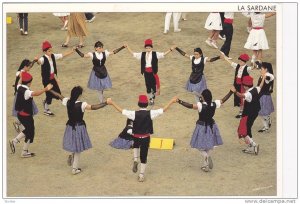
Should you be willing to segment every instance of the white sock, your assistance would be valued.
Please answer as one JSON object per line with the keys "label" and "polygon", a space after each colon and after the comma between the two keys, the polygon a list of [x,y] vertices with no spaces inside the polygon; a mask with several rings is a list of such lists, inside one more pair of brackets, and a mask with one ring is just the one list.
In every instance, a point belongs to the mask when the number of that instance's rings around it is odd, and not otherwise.
{"label": "white sock", "polygon": [[28,141],[24,143],[22,154],[23,154],[27,153],[29,148],[30,142],[30,140],[28,140]]}
{"label": "white sock", "polygon": [[269,120],[269,116],[263,116],[262,118],[263,124],[265,129],[269,129],[269,123],[268,125]]}
{"label": "white sock", "polygon": [[133,151],[134,157],[134,161],[136,161],[137,163],[138,159],[138,152],[139,148],[134,148]]}
{"label": "white sock", "polygon": [[79,165],[80,153],[74,153],[73,167],[73,168],[77,169]]}
{"label": "white sock", "polygon": [[203,150],[200,150],[200,152],[204,159],[204,166],[208,165],[207,158],[208,156],[207,151]]}
{"label": "white sock", "polygon": [[247,135],[245,138],[246,144],[250,144],[252,146],[256,146],[256,144],[252,138],[251,138]]}
{"label": "white sock", "polygon": [[21,132],[12,140],[14,143],[15,144],[19,143],[21,140],[21,139],[25,137],[25,134],[22,132]]}
{"label": "white sock", "polygon": [[49,108],[49,104],[48,106],[47,102],[45,102],[44,107],[45,110],[48,110]]}
{"label": "white sock", "polygon": [[140,174],[144,174],[145,172],[146,167],[146,163],[141,163],[141,165]]}
{"label": "white sock", "polygon": [[153,95],[152,97],[152,93],[147,93],[149,101],[151,98],[152,100]]}
{"label": "white sock", "polygon": [[214,149],[208,149],[210,150],[206,150],[207,155],[210,156],[212,154],[213,150]]}
{"label": "white sock", "polygon": [[104,99],[104,97],[103,90],[99,91],[99,99],[100,103],[102,103]]}

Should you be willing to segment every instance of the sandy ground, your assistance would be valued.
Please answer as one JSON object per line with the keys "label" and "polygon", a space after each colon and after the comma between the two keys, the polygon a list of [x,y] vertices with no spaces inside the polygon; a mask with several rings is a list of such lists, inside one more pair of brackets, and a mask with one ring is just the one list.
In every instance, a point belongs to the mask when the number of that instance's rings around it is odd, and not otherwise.
{"label": "sandy ground", "polygon": [[[225,144],[216,148],[213,154],[214,168],[212,172],[206,173],[201,171],[202,159],[198,150],[190,148],[189,143],[198,116],[197,112],[175,104],[162,116],[155,120],[153,137],[175,138],[176,144],[174,150],[149,150],[145,183],[137,183],[137,175],[131,171],[132,159],[132,150],[115,150],[108,145],[122,130],[126,121],[125,117],[118,113],[113,108],[108,106],[97,111],[86,112],[84,117],[93,147],[81,155],[80,165],[83,170],[81,174],[74,176],[66,162],[68,153],[62,149],[62,141],[67,115],[66,108],[58,101],[54,101],[51,110],[55,113],[55,117],[43,116],[42,102],[44,95],[34,98],[40,112],[35,118],[36,135],[34,143],[30,146],[30,150],[36,153],[37,157],[26,159],[20,158],[23,142],[17,146],[16,154],[12,155],[7,143],[7,184],[6,193],[8,197],[36,197],[145,196],[277,196],[276,139],[276,114],[272,114],[272,127],[270,132],[265,134],[256,133],[263,126],[259,117],[255,122],[253,128],[253,136],[256,142],[260,144],[260,154],[256,156],[242,153],[243,145],[239,144],[236,133],[239,120],[234,117],[239,110],[233,107],[233,98],[226,102],[222,108],[216,111],[215,118]],[[111,51],[126,42],[130,45],[133,51],[142,51],[145,38],[153,38],[155,51],[167,51],[173,43],[191,55],[194,47],[201,47],[205,56],[212,57],[218,54],[217,50],[207,46],[204,42],[208,35],[203,25],[209,13],[187,13],[188,20],[179,22],[183,32],[163,35],[164,13],[98,13],[93,23],[87,25],[90,35],[86,38],[83,52],[92,51],[95,41],[102,40],[105,48]],[[16,22],[16,14],[11,14],[14,20],[13,24],[7,26],[7,141],[17,135],[12,125],[14,118],[11,114],[13,99],[13,85],[16,71],[21,61],[25,58],[33,59],[37,55],[42,55],[41,45],[44,40],[48,40],[52,43],[55,53],[65,52],[67,49],[60,46],[64,41],[67,32],[60,30],[61,21],[50,13],[30,13],[29,18],[29,36],[21,36]],[[105,92],[105,96],[113,98],[122,108],[137,109],[137,99],[139,94],[145,92],[144,80],[140,72],[140,62],[132,57],[126,49],[116,55],[109,57],[106,63],[114,87]],[[174,51],[159,62],[159,73],[162,89],[153,109],[162,107],[175,95],[189,102],[194,102],[194,96],[183,89],[191,70],[190,61]],[[69,97],[72,86],[79,85],[84,87],[83,101],[93,104],[98,102],[97,93],[86,88],[92,65],[90,60],[80,58],[76,53],[57,62],[58,72],[62,94]],[[234,71],[224,60],[205,65],[205,73],[207,84],[215,99],[221,99],[231,87]],[[252,52],[243,48],[248,35],[246,31],[247,18],[237,13],[234,20],[234,33],[230,56],[236,61],[240,53],[246,52],[251,56]],[[271,49],[264,52],[264,59],[272,63],[276,76],[276,37],[275,32],[276,16],[265,21],[265,29]],[[35,65],[30,72],[34,78],[31,90],[42,89],[40,66]],[[252,74],[256,83],[260,72],[255,69]],[[78,38],[73,38],[70,45],[78,45]],[[276,106],[276,91],[272,96]],[[219,40],[220,47],[223,42]]]}

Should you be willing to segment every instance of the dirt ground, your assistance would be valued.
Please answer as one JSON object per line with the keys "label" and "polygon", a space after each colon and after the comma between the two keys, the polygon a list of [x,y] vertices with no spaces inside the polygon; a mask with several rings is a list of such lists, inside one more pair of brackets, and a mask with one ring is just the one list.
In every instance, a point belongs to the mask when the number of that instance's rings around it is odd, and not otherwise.
{"label": "dirt ground", "polygon": [[[260,144],[260,152],[258,156],[241,153],[244,146],[239,143],[236,132],[239,120],[234,117],[239,110],[233,107],[233,97],[225,103],[223,107],[217,110],[214,118],[219,127],[223,139],[224,145],[217,147],[213,153],[214,169],[210,173],[201,172],[202,158],[198,150],[190,148],[189,142],[198,116],[197,111],[187,109],[175,103],[165,114],[155,120],[153,137],[175,138],[176,145],[173,150],[149,150],[145,182],[139,183],[136,175],[131,171],[133,154],[131,150],[120,150],[112,148],[109,143],[119,135],[127,119],[110,106],[96,111],[87,111],[84,117],[93,148],[82,153],[79,163],[84,172],[74,176],[66,162],[68,153],[62,149],[62,142],[67,116],[66,108],[58,101],[54,100],[51,109],[56,115],[52,117],[43,116],[42,100],[46,98],[44,94],[34,98],[40,112],[34,117],[36,130],[35,140],[29,149],[37,154],[34,158],[24,159],[20,157],[23,142],[16,147],[16,154],[12,155],[7,142],[7,182],[6,193],[8,197],[62,197],[171,196],[277,196],[277,187],[276,112],[272,114],[272,127],[269,133],[263,134],[256,132],[263,126],[259,117],[255,122],[253,128],[253,136],[255,141]],[[164,13],[98,13],[94,22],[87,24],[90,34],[85,40],[85,47],[81,49],[85,53],[93,50],[94,43],[99,40],[103,42],[105,48],[111,51],[127,42],[133,51],[143,51],[144,39],[153,38],[154,50],[164,52],[175,44],[189,54],[193,54],[193,48],[201,47],[205,56],[211,57],[218,55],[218,51],[204,44],[208,34],[204,26],[208,13],[188,13],[186,21],[180,21],[181,33],[172,32],[166,35],[163,34],[164,20]],[[7,26],[7,141],[16,136],[12,123],[15,119],[11,114],[13,99],[13,86],[16,71],[23,59],[42,55],[41,45],[44,40],[48,40],[52,43],[55,53],[61,53],[70,49],[61,47],[66,35],[66,31],[61,31],[61,21],[50,13],[29,13],[29,36],[21,36],[18,29],[16,14],[9,14],[13,19],[13,23]],[[144,79],[140,72],[140,62],[132,57],[126,49],[108,58],[106,64],[113,83],[113,88],[105,92],[105,97],[110,97],[123,108],[136,109],[138,95],[145,92]],[[157,97],[154,109],[162,107],[175,95],[186,101],[194,103],[194,96],[183,89],[191,71],[190,61],[174,51],[159,61],[159,74],[161,82],[161,95]],[[58,72],[62,94],[69,97],[72,87],[79,84],[85,88],[82,99],[90,104],[98,103],[98,93],[88,89],[87,84],[92,65],[91,60],[81,58],[76,53],[57,62]],[[234,71],[224,60],[204,65],[208,88],[212,91],[214,99],[219,99],[226,95],[232,84]],[[234,22],[234,35],[230,55],[236,62],[239,55],[245,52],[251,56],[252,52],[243,48],[248,36],[246,29],[248,19],[236,12]],[[270,49],[264,52],[264,60],[271,62],[276,76],[276,16],[265,21],[265,27]],[[34,78],[31,90],[42,89],[40,66],[35,65],[30,72]],[[254,69],[252,75],[256,83],[260,73]],[[74,46],[78,44],[78,38],[72,38],[70,43]],[[276,107],[276,90],[272,95],[274,104]],[[217,44],[221,47],[223,43],[220,39]]]}

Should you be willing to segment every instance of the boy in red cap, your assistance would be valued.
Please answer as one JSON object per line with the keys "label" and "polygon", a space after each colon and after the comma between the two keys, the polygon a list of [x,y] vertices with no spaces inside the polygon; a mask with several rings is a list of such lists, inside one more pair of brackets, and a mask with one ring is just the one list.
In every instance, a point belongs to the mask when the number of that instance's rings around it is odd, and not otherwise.
{"label": "boy in red cap", "polygon": [[26,158],[34,156],[36,154],[28,152],[29,144],[33,142],[35,130],[33,116],[33,96],[38,96],[45,92],[50,90],[53,86],[49,83],[44,89],[37,91],[31,91],[30,88],[32,80],[32,76],[27,72],[22,72],[20,75],[20,79],[17,88],[17,94],[15,108],[17,112],[17,116],[22,125],[26,128],[21,132],[11,141],[9,141],[10,147],[13,154],[15,153],[15,145],[20,142],[21,139],[25,137],[25,142],[21,156],[22,158]]}
{"label": "boy in red cap", "polygon": [[[238,59],[239,60],[238,63],[236,63],[231,60],[230,60],[223,52],[221,56],[235,69],[235,73],[234,80],[233,84],[236,90],[241,93],[244,93],[245,91],[242,85],[242,78],[245,76],[249,76],[249,73],[252,69],[252,67],[248,66],[247,63],[248,62],[250,57],[246,54],[241,54]],[[237,106],[241,107],[238,115],[236,115],[236,118],[241,118],[242,116],[243,109],[244,105],[244,99],[236,96],[234,96],[234,107]]]}
{"label": "boy in red cap", "polygon": [[[62,54],[54,54],[52,49],[52,45],[47,41],[42,42],[42,49],[44,53],[44,55],[38,59],[37,63],[42,66],[41,67],[42,82],[45,88],[50,82],[53,86],[53,90],[59,93],[61,93],[58,83],[57,72],[56,59],[61,59],[72,54],[75,50],[73,49]],[[59,99],[53,95],[49,92],[46,92],[46,98],[43,102],[44,110],[44,115],[50,116],[54,116],[54,114],[50,111],[49,106],[52,102],[52,98]]]}
{"label": "boy in red cap", "polygon": [[245,153],[253,153],[257,155],[259,151],[259,145],[255,143],[253,139],[252,138],[252,134],[251,129],[255,120],[257,117],[260,110],[260,107],[259,94],[264,83],[266,75],[264,75],[259,86],[255,87],[253,87],[253,78],[250,76],[244,76],[242,79],[242,85],[245,89],[245,93],[242,93],[238,92],[234,86],[231,89],[232,92],[239,97],[245,100],[244,104],[244,108],[242,113],[242,117],[238,128],[238,135],[239,139],[243,139],[248,146],[247,148],[242,151]]}
{"label": "boy in red cap", "polygon": [[144,75],[147,94],[150,100],[150,105],[154,105],[154,101],[156,94],[156,92],[158,96],[160,92],[159,87],[160,89],[160,84],[158,74],[157,76],[158,70],[158,59],[162,59],[166,55],[170,53],[176,47],[171,47],[168,51],[164,52],[165,53],[161,52],[152,51],[153,47],[151,39],[146,39],[144,43],[145,51],[146,52],[141,52],[137,53],[133,52],[128,45],[125,45],[130,53],[131,53],[136,59],[141,60],[141,74]]}
{"label": "boy in red cap", "polygon": [[176,103],[176,96],[163,108],[155,110],[147,110],[148,103],[148,99],[146,95],[140,95],[138,103],[140,110],[136,111],[132,111],[120,108],[117,104],[110,99],[107,100],[107,103],[114,106],[115,108],[129,119],[133,120],[133,138],[134,142],[133,146],[134,160],[132,172],[136,173],[138,169],[138,151],[140,147],[140,156],[141,166],[140,173],[138,177],[139,182],[144,182],[144,175],[146,167],[148,151],[150,142],[150,134],[153,134],[153,119],[163,114],[169,108],[172,103]]}

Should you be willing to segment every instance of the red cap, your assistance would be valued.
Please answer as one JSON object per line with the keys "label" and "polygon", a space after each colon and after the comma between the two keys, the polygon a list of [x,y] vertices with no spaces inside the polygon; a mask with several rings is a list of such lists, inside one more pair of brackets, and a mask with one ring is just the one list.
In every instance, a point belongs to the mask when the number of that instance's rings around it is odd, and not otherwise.
{"label": "red cap", "polygon": [[137,102],[142,103],[148,103],[148,97],[145,95],[139,95],[139,101]]}
{"label": "red cap", "polygon": [[44,51],[50,48],[52,48],[52,46],[48,41],[44,41],[42,45],[42,50]]}
{"label": "red cap", "polygon": [[238,59],[243,61],[246,62],[250,59],[249,55],[245,54],[241,54]]}
{"label": "red cap", "polygon": [[248,86],[253,86],[253,78],[250,76],[244,76],[242,79],[242,84]]}
{"label": "red cap", "polygon": [[22,82],[26,82],[24,83],[28,82],[27,83],[31,81],[32,81],[32,75],[30,73],[26,72],[22,72]]}
{"label": "red cap", "polygon": [[152,44],[152,40],[150,39],[146,39],[144,43],[146,45],[143,47],[149,46],[153,47]]}

